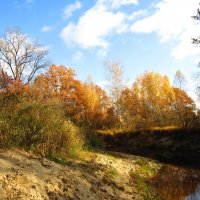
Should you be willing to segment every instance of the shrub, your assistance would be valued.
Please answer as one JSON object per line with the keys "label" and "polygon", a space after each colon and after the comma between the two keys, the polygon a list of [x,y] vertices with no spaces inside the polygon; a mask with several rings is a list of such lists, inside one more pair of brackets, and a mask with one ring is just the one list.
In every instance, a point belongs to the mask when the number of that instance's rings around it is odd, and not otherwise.
{"label": "shrub", "polygon": [[[66,120],[60,103],[53,101],[46,102],[23,102],[16,104],[15,108],[11,111],[6,113],[4,111],[4,118],[1,122],[1,126],[4,133],[5,134],[1,134],[1,142],[8,146],[18,146],[26,148],[34,151],[46,156],[56,155],[62,152],[75,153],[80,150],[83,144],[84,139],[84,135],[80,128],[76,127],[70,120]],[[6,143],[2,140],[4,139],[6,134]]]}

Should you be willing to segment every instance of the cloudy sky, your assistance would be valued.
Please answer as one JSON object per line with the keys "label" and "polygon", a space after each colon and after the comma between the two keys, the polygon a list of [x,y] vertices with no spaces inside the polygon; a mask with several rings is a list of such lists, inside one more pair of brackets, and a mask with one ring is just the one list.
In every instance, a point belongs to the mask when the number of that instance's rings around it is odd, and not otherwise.
{"label": "cloudy sky", "polygon": [[37,39],[40,43],[49,48],[49,56],[52,62],[58,65],[62,64],[75,69],[79,79],[86,80],[88,75],[92,75],[94,81],[102,86],[105,81],[105,76],[103,65],[106,60],[119,61],[124,66],[126,79],[131,81],[146,70],[159,72],[163,74],[167,74],[172,81],[176,71],[180,69],[189,79],[188,84],[190,94],[194,88],[191,78],[193,74],[197,69],[197,64],[200,59],[200,47],[191,44],[191,38],[200,35],[200,23],[192,19],[191,16],[196,14],[196,10],[199,5],[199,0],[56,0],[1,0],[0,5],[1,10],[0,15],[0,33],[2,34],[7,28],[20,27],[23,32],[27,33],[33,38]]}

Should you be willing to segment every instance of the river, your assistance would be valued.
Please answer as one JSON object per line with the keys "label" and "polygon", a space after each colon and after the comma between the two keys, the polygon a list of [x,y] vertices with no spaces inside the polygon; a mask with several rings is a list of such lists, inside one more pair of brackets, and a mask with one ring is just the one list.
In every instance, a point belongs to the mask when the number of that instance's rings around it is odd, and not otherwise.
{"label": "river", "polygon": [[[117,134],[109,135],[111,134],[103,134],[99,133],[97,134],[103,144],[104,150],[118,152],[128,153],[128,154],[141,156],[155,160],[162,163],[162,167],[158,172],[152,179],[148,181],[153,188],[160,194],[161,199],[168,200],[200,200],[200,142],[199,144],[200,136],[200,128],[194,128],[192,129],[162,130],[138,130],[126,132],[122,132]],[[192,167],[182,167],[184,166],[194,166]]]}
{"label": "river", "polygon": [[157,174],[150,181],[151,184],[156,190],[160,195],[161,199],[170,200],[200,200],[200,170],[192,168],[179,167],[171,165],[163,165]]}

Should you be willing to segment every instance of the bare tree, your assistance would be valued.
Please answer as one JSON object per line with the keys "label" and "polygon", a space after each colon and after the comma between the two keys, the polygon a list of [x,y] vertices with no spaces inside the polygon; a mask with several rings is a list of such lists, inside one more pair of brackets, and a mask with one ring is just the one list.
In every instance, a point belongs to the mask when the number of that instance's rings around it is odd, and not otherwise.
{"label": "bare tree", "polygon": [[186,83],[186,79],[184,75],[181,70],[177,70],[175,76],[174,77],[174,81],[175,87],[176,85],[179,89],[184,90],[185,85]]}
{"label": "bare tree", "polygon": [[[197,9],[197,14],[194,16],[191,17],[195,20],[200,20],[200,8]],[[195,44],[200,44],[200,38],[199,37],[197,38],[192,38],[192,42]]]}
{"label": "bare tree", "polygon": [[[198,71],[194,74],[194,78],[197,83],[196,89],[197,91],[197,93],[200,99],[200,72],[199,67],[200,69],[200,62],[198,65]],[[198,7],[197,12],[195,16],[193,16],[191,17],[195,20],[200,20],[200,7],[199,9]],[[199,45],[200,43],[200,36],[196,38],[192,38],[192,43],[196,45]]]}
{"label": "bare tree", "polygon": [[124,88],[123,79],[123,69],[120,63],[118,62],[111,62],[107,61],[105,64],[106,76],[106,78],[109,83],[109,90],[110,94],[114,109],[116,115],[119,120],[120,120],[121,114],[120,102],[120,98]]}
{"label": "bare tree", "polygon": [[[34,77],[39,70],[46,67],[48,64],[46,59],[47,51],[44,47],[40,46],[37,42],[32,40],[28,35],[24,34],[19,30],[8,30],[10,31],[6,31],[4,35],[0,38],[0,70],[1,76],[9,76],[11,80],[18,81],[22,81],[23,85],[28,83],[33,80]],[[5,77],[4,79],[1,80],[5,80]]]}

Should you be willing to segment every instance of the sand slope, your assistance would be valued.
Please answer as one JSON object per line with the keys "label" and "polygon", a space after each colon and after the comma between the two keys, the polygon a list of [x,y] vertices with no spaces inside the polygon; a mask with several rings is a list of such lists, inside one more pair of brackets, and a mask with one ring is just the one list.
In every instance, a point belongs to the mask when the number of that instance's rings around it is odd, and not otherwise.
{"label": "sand slope", "polygon": [[130,171],[134,171],[137,158],[133,156],[129,156],[121,155],[117,157],[112,155],[108,155],[100,153],[95,153],[87,152],[83,153],[81,160],[69,162],[65,165],[61,165],[49,160],[40,157],[24,151],[14,149],[16,150],[0,150],[0,200],[29,200],[68,199],[94,200],[111,199],[116,200],[143,199],[134,188],[132,182],[130,175]]}

